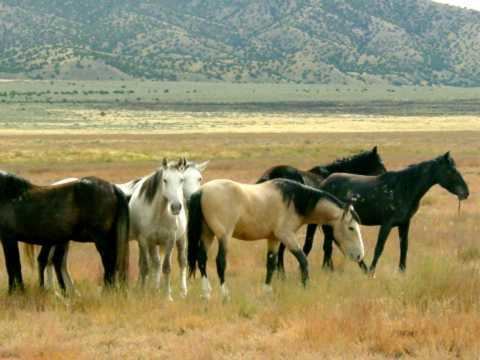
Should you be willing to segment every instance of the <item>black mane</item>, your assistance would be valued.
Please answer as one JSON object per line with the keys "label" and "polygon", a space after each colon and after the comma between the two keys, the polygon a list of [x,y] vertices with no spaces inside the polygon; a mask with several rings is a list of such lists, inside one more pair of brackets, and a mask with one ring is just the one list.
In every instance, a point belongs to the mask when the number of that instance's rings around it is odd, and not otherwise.
{"label": "black mane", "polygon": [[358,170],[364,168],[369,169],[365,166],[367,162],[368,163],[374,153],[374,150],[367,150],[351,156],[338,159],[331,163],[327,165],[313,167],[308,171],[325,177],[333,173],[338,172],[354,173],[358,173]]}
{"label": "black mane", "polygon": [[303,216],[308,216],[320,200],[325,198],[325,199],[329,200],[339,207],[343,208],[345,204],[332,195],[324,191],[315,189],[315,188],[308,186],[286,179],[275,179],[271,181],[281,191],[284,202],[288,205],[293,202],[297,212]]}
{"label": "black mane", "polygon": [[7,200],[15,198],[19,196],[32,187],[32,184],[27,180],[10,173],[6,173],[0,172],[0,200]]}
{"label": "black mane", "polygon": [[160,183],[163,174],[163,170],[159,169],[145,180],[140,189],[140,196],[144,195],[146,200],[148,203],[152,203]]}

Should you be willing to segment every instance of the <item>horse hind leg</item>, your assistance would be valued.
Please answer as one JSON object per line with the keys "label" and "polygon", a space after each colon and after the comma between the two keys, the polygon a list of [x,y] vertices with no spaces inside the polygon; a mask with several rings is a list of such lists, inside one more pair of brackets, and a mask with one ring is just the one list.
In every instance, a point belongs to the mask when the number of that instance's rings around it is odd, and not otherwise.
{"label": "horse hind leg", "polygon": [[406,264],[408,248],[408,239],[409,227],[410,223],[408,220],[408,222],[399,226],[398,228],[400,240],[400,257],[399,268],[400,272],[404,272],[406,269]]}
{"label": "horse hind leg", "polygon": [[228,300],[230,296],[228,288],[225,282],[225,273],[227,265],[227,246],[229,237],[224,236],[219,239],[218,250],[216,261],[217,274],[218,274],[220,282],[222,296],[224,300]]}
{"label": "horse hind leg", "polygon": [[215,237],[212,231],[208,227],[205,222],[202,227],[202,233],[201,242],[198,254],[198,266],[201,274],[202,288],[202,298],[207,300],[210,298],[212,289],[209,280],[208,281],[207,269],[208,251]]}
{"label": "horse hind leg", "polygon": [[115,265],[116,255],[115,250],[114,241],[108,241],[108,236],[103,236],[97,235],[95,245],[101,257],[103,268],[104,266],[104,287],[113,287],[115,278]]}
{"label": "horse hind leg", "polygon": [[186,297],[188,292],[187,283],[187,266],[186,243],[186,234],[185,234],[179,238],[176,243],[177,251],[177,260],[179,265],[180,271],[180,296],[184,298]]}

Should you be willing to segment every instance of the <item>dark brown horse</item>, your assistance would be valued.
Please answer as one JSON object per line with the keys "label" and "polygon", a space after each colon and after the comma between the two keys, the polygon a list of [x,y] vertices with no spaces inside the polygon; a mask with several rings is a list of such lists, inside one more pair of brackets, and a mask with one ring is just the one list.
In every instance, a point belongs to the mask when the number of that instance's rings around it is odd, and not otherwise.
{"label": "dark brown horse", "polygon": [[[419,208],[421,198],[426,194],[431,187],[437,184],[456,196],[461,200],[468,198],[469,194],[468,186],[458,170],[449,152],[442,156],[410,166],[400,171],[390,171],[378,176],[366,176],[338,173],[330,175],[322,184],[322,189],[332,194],[342,200],[351,199],[355,200],[355,208],[360,217],[363,225],[380,226],[374,257],[369,269],[372,274],[383,251],[385,242],[392,228],[398,227],[400,239],[400,254],[399,269],[403,272],[406,268],[406,263],[408,247],[408,237],[410,221]],[[326,234],[326,242],[331,251],[325,251],[324,265],[331,266],[331,253],[332,243],[335,239],[330,229]],[[363,261],[358,264],[365,270],[368,270]]]}
{"label": "dark brown horse", "polygon": [[[323,180],[333,173],[339,172],[366,175],[378,175],[384,173],[386,169],[378,152],[377,145],[371,150],[361,152],[350,157],[337,160],[327,165],[321,165],[314,167],[307,171],[300,170],[288,165],[282,165],[273,167],[267,170],[260,178],[257,182],[258,183],[277,178],[282,178],[287,179],[319,189]],[[303,251],[307,256],[312,248],[313,242],[318,224],[308,224],[307,231]],[[278,253],[278,270],[284,273],[284,258],[285,246],[281,243]],[[325,241],[323,247],[332,245]],[[326,227],[321,227],[327,232]]]}
{"label": "dark brown horse", "polygon": [[[55,186],[37,186],[24,179],[9,173],[0,172],[0,237],[4,252],[9,281],[9,292],[24,288],[18,247],[18,241],[42,245],[62,245],[58,248],[68,249],[64,245],[70,240],[85,242],[94,242],[101,256],[104,269],[104,283],[109,287],[117,281],[123,282],[127,281],[128,264],[128,245],[129,225],[128,204],[126,198],[120,190],[110,183],[94,177],[84,178],[73,182]],[[55,270],[60,273],[61,268],[56,265]]]}

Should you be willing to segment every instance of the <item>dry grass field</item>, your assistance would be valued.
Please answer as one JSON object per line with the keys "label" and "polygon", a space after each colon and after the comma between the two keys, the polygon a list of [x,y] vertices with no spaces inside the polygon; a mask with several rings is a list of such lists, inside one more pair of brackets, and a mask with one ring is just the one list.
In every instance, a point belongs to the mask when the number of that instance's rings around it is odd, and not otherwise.
{"label": "dry grass field", "polygon": [[[154,359],[317,359],[450,358],[477,359],[480,355],[480,195],[480,131],[408,131],[337,133],[311,133],[291,133],[133,134],[52,134],[3,132],[0,136],[0,162],[2,168],[43,184],[68,176],[96,175],[119,183],[147,173],[165,156],[185,155],[196,160],[210,159],[211,163],[205,175],[205,179],[228,178],[246,182],[254,182],[266,168],[274,164],[287,163],[305,168],[378,145],[387,167],[394,170],[435,156],[450,150],[470,187],[471,195],[458,214],[456,198],[437,186],[427,194],[411,226],[410,247],[407,273],[397,273],[399,250],[397,232],[392,232],[374,279],[365,277],[355,265],[335,252],[336,273],[321,271],[322,250],[319,234],[310,257],[311,281],[307,289],[300,287],[298,270],[292,256],[287,255],[287,280],[274,279],[274,294],[265,294],[261,287],[265,272],[266,244],[262,241],[253,244],[232,240],[227,276],[232,296],[231,302],[223,303],[217,286],[209,303],[200,300],[199,280],[190,280],[190,294],[185,300],[178,297],[177,266],[174,262],[174,302],[170,303],[153,290],[139,290],[135,285],[137,270],[136,244],[132,243],[130,288],[127,294],[101,293],[101,268],[98,255],[91,244],[75,244],[70,253],[70,269],[81,295],[70,299],[61,299],[51,293],[41,293],[36,286],[36,274],[24,264],[23,271],[28,287],[25,295],[6,296],[7,282],[2,255],[0,262],[0,359]],[[377,228],[364,228],[367,262],[371,261]],[[209,272],[213,286],[218,285],[213,260],[216,249],[212,248]],[[303,231],[297,239],[303,243]]]}

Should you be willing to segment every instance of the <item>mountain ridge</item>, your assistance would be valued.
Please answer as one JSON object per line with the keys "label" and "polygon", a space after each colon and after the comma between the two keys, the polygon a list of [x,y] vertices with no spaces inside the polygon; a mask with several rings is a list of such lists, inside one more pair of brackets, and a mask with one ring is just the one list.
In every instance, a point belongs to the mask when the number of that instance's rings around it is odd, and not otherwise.
{"label": "mountain ridge", "polygon": [[250,0],[149,0],[85,1],[7,0],[0,2],[0,73],[12,77],[72,79],[142,78],[164,80],[202,80],[250,82],[284,82],[336,84],[358,82],[362,83],[427,84],[466,86],[480,86],[480,13],[423,0],[265,0],[261,2]]}

